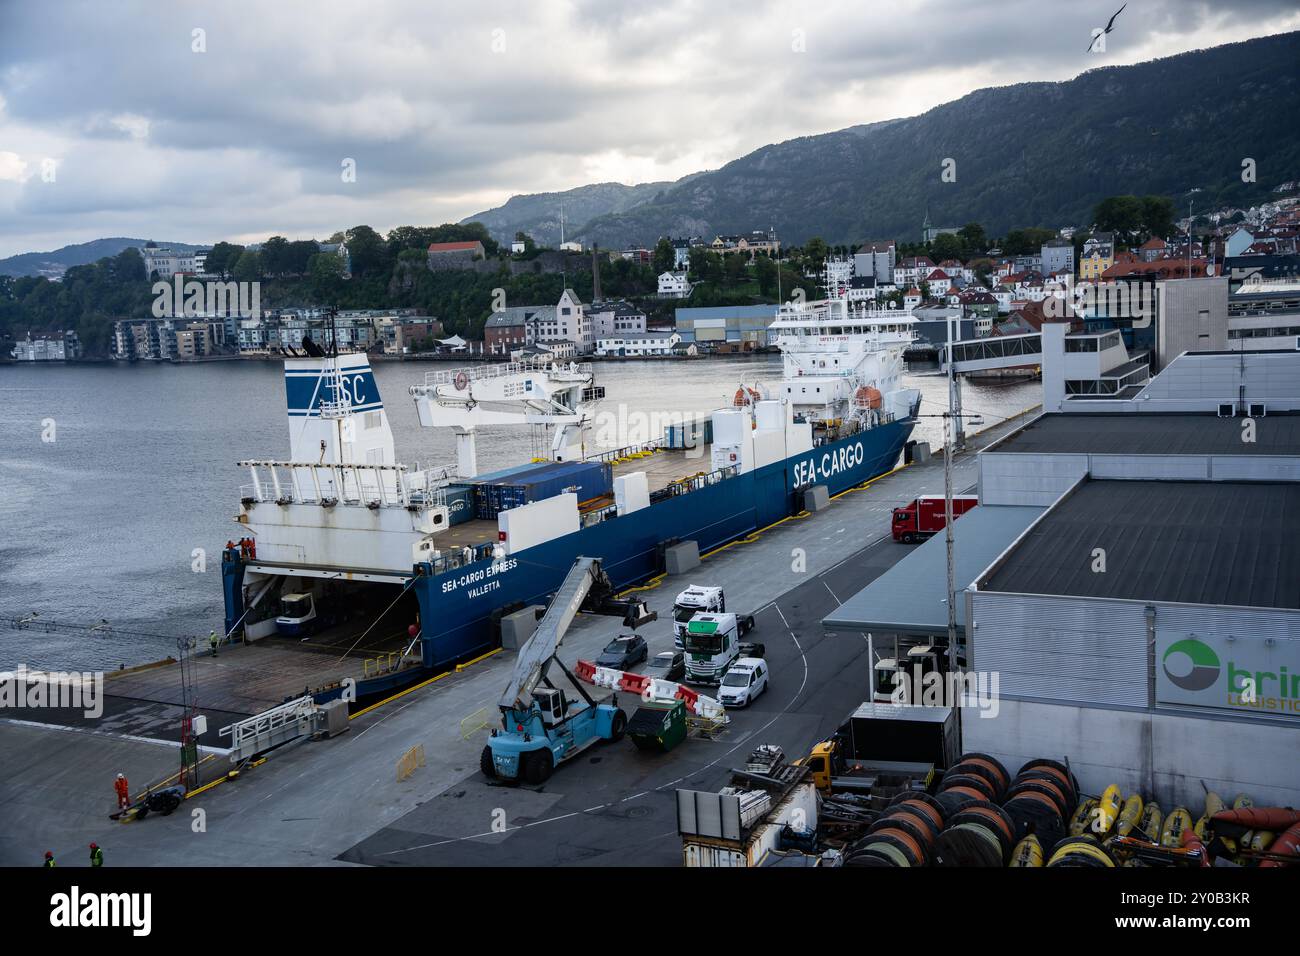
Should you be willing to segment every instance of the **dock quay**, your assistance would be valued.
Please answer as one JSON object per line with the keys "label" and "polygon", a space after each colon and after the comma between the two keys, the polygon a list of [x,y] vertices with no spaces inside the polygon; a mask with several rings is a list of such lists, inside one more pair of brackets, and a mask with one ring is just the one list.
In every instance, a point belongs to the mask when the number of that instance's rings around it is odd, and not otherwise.
{"label": "dock quay", "polygon": [[[512,655],[498,654],[429,682],[353,718],[350,732],[326,742],[299,741],[272,752],[264,766],[194,798],[208,815],[205,837],[193,840],[187,813],[123,827],[109,822],[114,774],[126,772],[134,792],[168,777],[177,767],[180,679],[173,664],[113,679],[106,688],[111,727],[41,710],[38,720],[0,721],[0,759],[10,771],[0,783],[0,800],[10,824],[0,835],[0,865],[24,865],[46,848],[65,854],[111,832],[117,865],[260,865],[356,863],[378,866],[532,864],[677,865],[682,857],[678,842],[661,838],[674,828],[674,788],[716,789],[756,743],[771,741],[793,754],[827,733],[862,700],[867,643],[826,637],[819,622],[842,602],[915,549],[890,539],[891,509],[919,496],[943,493],[943,464],[939,456],[897,470],[839,495],[825,511],[795,516],[703,556],[703,567],[690,574],[651,582],[639,592],[665,618],[677,590],[696,580],[725,587],[730,606],[753,613],[775,677],[770,692],[734,716],[726,731],[712,741],[693,738],[666,755],[601,744],[590,750],[541,788],[497,786],[478,773],[478,761]],[[295,656],[320,652],[271,645],[221,648],[217,657],[195,658],[196,698],[212,729],[282,701],[241,682],[260,667],[288,682],[295,676]],[[583,615],[573,624],[560,653],[566,662],[593,658],[620,629],[615,619]],[[976,483],[976,452],[1020,426],[1030,411],[967,437],[967,449],[954,456],[954,489],[965,491]],[[405,753],[422,744],[428,764],[398,782],[394,769]],[[673,648],[670,628],[663,623],[645,628],[650,655]],[[496,810],[504,813],[505,829],[496,828]],[[222,759],[214,748],[209,765]]]}

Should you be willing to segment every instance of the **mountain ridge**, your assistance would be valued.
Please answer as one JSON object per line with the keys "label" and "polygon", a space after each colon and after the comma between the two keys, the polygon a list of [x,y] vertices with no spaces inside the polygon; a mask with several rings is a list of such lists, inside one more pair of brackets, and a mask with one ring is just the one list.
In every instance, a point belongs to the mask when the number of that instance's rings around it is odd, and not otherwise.
{"label": "mountain ridge", "polygon": [[[1283,119],[1300,111],[1300,31],[1212,47],[1126,66],[1099,66],[1062,81],[1031,81],[977,90],[919,114],[794,138],[758,148],[714,170],[691,175],[584,222],[568,216],[567,237],[614,248],[652,243],[660,235],[706,235],[738,233],[775,226],[786,243],[800,243],[817,234],[835,245],[870,238],[917,239],[926,213],[936,227],[980,221],[992,236],[1022,226],[1086,226],[1095,203],[1109,195],[1157,193],[1181,197],[1199,188],[1198,209],[1206,202],[1231,204],[1300,174],[1300,134]],[[509,203],[467,219],[484,222],[494,233],[528,228],[504,213]],[[1242,159],[1256,158],[1260,184],[1241,183]],[[955,183],[940,180],[945,159],[955,160]],[[534,210],[559,196],[542,193],[528,197]]]}

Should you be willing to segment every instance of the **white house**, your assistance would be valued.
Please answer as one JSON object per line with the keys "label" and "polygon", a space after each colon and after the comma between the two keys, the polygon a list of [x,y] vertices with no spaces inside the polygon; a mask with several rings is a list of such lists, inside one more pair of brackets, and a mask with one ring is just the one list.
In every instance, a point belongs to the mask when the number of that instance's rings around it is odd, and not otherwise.
{"label": "white house", "polygon": [[648,331],[598,339],[595,354],[601,356],[660,356],[672,354],[675,346],[681,342],[681,336],[676,332]]}
{"label": "white house", "polygon": [[566,287],[553,311],[546,309],[539,310],[534,320],[534,328],[530,335],[532,341],[538,343],[552,343],[564,341],[573,343],[577,354],[589,354],[593,341],[591,317],[586,313],[586,308],[572,289]]}
{"label": "white house", "polygon": [[677,272],[667,271],[658,276],[658,295],[662,298],[684,298],[689,297],[691,288],[686,272]]}
{"label": "white house", "polygon": [[937,297],[942,296],[949,292],[952,287],[952,279],[941,269],[936,268],[923,278],[928,287],[928,291],[931,296]]}

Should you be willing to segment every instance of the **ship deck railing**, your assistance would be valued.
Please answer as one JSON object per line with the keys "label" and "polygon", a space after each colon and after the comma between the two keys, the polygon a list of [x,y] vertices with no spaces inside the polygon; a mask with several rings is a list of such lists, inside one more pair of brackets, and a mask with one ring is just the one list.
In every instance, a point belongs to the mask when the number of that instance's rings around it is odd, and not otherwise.
{"label": "ship deck railing", "polygon": [[405,465],[344,464],[263,460],[247,460],[238,464],[249,469],[251,482],[240,486],[240,498],[243,503],[309,504],[377,507],[396,507],[421,510],[445,505],[445,493],[428,471],[410,475]]}
{"label": "ship deck railing", "polygon": [[466,383],[525,374],[534,374],[540,372],[557,375],[566,374],[577,378],[590,377],[593,373],[592,363],[564,363],[544,364],[524,362],[510,362],[461,367],[455,369],[431,371],[426,373],[424,383],[425,389],[431,389],[441,385],[455,385],[462,375]]}

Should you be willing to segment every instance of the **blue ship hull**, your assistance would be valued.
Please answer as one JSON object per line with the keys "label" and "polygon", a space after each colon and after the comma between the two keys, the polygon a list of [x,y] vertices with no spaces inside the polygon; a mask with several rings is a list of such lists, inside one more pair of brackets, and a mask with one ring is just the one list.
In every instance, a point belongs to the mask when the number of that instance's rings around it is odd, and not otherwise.
{"label": "blue ship hull", "polygon": [[[486,559],[436,575],[429,564],[417,565],[413,588],[418,598],[422,630],[423,668],[405,676],[408,682],[489,651],[497,645],[496,620],[499,609],[548,602],[578,556],[598,557],[612,584],[619,589],[638,584],[661,572],[659,546],[672,539],[695,540],[702,554],[801,511],[803,489],[821,483],[833,495],[894,469],[915,425],[914,418],[885,424],[798,455],[651,505],[647,508],[604,521],[497,561]],[[227,629],[233,628],[243,612],[241,569],[236,562],[223,563]],[[356,689],[362,698],[388,689],[394,675],[387,676],[383,687],[365,682]]]}

